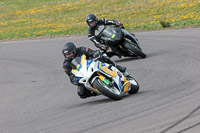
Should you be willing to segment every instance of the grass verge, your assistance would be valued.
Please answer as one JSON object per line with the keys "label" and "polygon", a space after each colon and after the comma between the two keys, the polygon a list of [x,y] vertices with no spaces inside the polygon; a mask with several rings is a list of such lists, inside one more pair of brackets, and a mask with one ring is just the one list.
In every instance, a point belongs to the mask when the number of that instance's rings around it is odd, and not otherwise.
{"label": "grass verge", "polygon": [[130,31],[147,30],[154,30],[166,28],[170,27],[173,28],[180,28],[189,26],[196,27],[200,27],[200,1],[198,0],[140,0],[126,0],[128,1],[120,0],[53,0],[0,0],[0,39],[21,38],[26,38],[42,36],[74,35],[77,34],[87,34],[87,25],[85,22],[85,17],[91,13],[96,14],[100,18],[104,17],[108,19],[113,19],[118,20],[123,23],[126,29]]}

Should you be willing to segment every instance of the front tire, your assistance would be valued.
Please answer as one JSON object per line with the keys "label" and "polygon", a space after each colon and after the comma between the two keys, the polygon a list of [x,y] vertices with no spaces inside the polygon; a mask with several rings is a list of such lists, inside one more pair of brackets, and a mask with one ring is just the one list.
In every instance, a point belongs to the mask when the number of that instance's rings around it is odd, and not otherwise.
{"label": "front tire", "polygon": [[126,48],[132,52],[136,55],[142,57],[142,58],[146,58],[146,54],[141,51],[140,49],[133,45],[129,42],[126,42],[124,46]]}
{"label": "front tire", "polygon": [[94,86],[104,95],[112,99],[113,100],[121,100],[121,95],[118,89],[113,86],[112,88],[111,88],[106,85],[105,84],[101,79],[97,78],[93,83]]}
{"label": "front tire", "polygon": [[131,90],[127,93],[132,94],[136,94],[139,90],[139,85],[137,81],[133,79],[134,80],[132,81],[136,83],[131,83]]}

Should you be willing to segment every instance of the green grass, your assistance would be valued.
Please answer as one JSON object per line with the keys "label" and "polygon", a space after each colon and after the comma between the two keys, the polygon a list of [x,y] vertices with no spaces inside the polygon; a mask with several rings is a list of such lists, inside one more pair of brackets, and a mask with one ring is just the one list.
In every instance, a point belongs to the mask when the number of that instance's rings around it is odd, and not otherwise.
{"label": "green grass", "polygon": [[196,27],[200,27],[200,1],[198,0],[140,0],[126,0],[128,1],[120,0],[53,0],[0,0],[0,39],[21,38],[33,37],[40,36],[55,36],[64,35],[83,34],[87,35],[87,25],[85,21],[86,16],[91,13],[95,14],[100,18],[104,17],[108,19],[113,19],[118,20],[123,23],[126,29],[130,31],[147,30],[153,30],[167,28],[169,27],[174,28],[181,28],[189,26]]}

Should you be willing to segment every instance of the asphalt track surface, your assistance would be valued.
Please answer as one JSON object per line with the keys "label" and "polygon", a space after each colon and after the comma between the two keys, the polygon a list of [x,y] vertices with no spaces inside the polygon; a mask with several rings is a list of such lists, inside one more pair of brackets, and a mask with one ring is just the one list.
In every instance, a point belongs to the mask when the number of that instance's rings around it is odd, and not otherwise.
{"label": "asphalt track surface", "polygon": [[92,43],[85,36],[70,38],[62,38],[26,41],[4,42],[0,42],[0,133],[199,133],[200,131],[200,36],[200,28],[192,29],[170,30],[163,31],[143,32],[136,33],[144,52],[148,55],[146,59],[134,58],[120,58],[114,57],[113,59],[119,64],[127,67],[127,69],[140,84],[140,90],[137,94],[124,96],[122,100],[118,101],[113,101],[106,97],[101,96],[84,99],[80,99],[76,92],[76,87],[70,83],[68,77],[64,72],[62,68],[63,58],[61,50],[64,43],[70,41],[74,42],[79,46],[83,45],[92,48],[94,48]]}

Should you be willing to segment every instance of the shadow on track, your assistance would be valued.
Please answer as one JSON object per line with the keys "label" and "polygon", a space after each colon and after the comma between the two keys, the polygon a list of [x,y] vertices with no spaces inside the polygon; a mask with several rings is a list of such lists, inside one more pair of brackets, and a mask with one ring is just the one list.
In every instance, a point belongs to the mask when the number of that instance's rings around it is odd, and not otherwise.
{"label": "shadow on track", "polygon": [[144,57],[144,59],[137,56],[133,57],[126,57],[118,58],[118,57],[111,59],[113,60],[117,63],[118,62],[127,62],[137,60],[145,60],[147,58],[147,59],[155,56],[159,56],[163,54],[164,53],[148,53],[148,55],[147,55],[145,59]]}
{"label": "shadow on track", "polygon": [[[124,98],[124,100],[128,98],[130,98],[137,97],[146,93],[148,93],[148,91],[139,91],[139,92],[135,94],[131,94],[131,95],[129,94],[123,95],[121,100],[116,101],[106,97],[105,96],[98,96],[99,98],[95,97],[91,97],[93,98],[97,98],[96,99],[91,101],[86,101],[86,99],[84,103],[81,103],[70,105],[64,108],[67,110],[69,110],[82,107],[91,106],[91,105],[93,106],[97,105],[110,103],[122,101]],[[100,99],[99,99],[100,97],[102,98]]]}
{"label": "shadow on track", "polygon": [[[104,99],[98,99],[98,98],[94,101],[86,101],[86,99],[84,103],[74,104],[67,107],[65,109],[69,110],[70,109],[79,108],[80,107],[93,105],[102,104],[114,102],[116,101],[110,99],[106,97],[102,98]],[[92,97],[95,98],[97,97]],[[84,102],[84,99],[83,100]]]}
{"label": "shadow on track", "polygon": [[126,62],[136,60],[142,59],[138,57],[130,57],[128,58],[119,59],[115,60],[116,63],[121,62]]}

